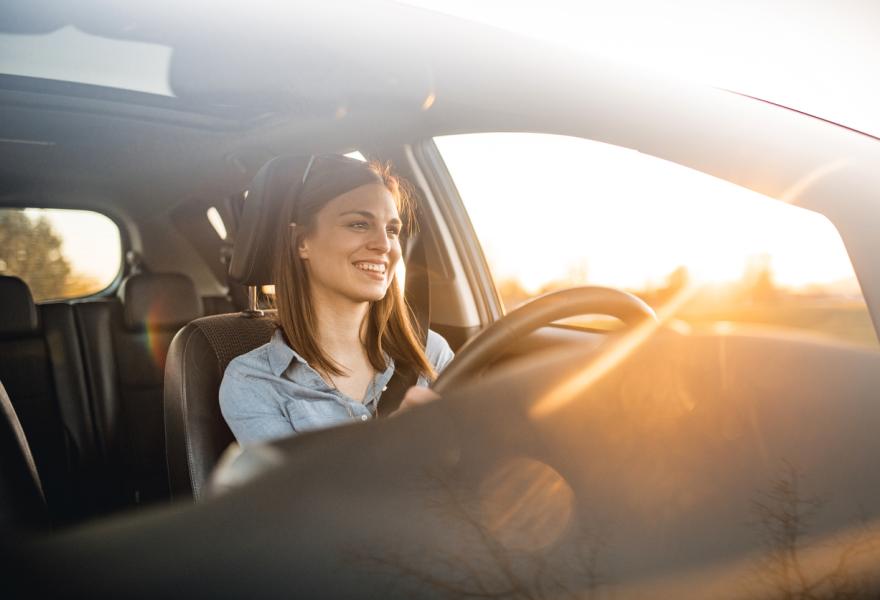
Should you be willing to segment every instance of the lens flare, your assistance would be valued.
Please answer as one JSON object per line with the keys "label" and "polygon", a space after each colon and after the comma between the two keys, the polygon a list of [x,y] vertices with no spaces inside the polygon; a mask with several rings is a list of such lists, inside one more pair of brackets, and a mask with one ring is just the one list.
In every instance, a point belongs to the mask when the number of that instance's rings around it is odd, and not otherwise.
{"label": "lens flare", "polygon": [[480,502],[482,521],[487,530],[508,549],[535,550],[545,547],[559,540],[567,529],[573,512],[574,494],[566,480],[555,470],[542,462],[530,458],[518,457],[500,466],[485,479],[480,487]]}

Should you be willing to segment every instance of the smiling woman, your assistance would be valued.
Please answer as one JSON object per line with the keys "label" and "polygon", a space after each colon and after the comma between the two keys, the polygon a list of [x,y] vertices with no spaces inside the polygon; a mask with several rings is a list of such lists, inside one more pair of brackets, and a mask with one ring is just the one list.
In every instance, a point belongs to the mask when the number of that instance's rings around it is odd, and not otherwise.
{"label": "smiling woman", "polygon": [[[219,391],[222,413],[239,442],[248,444],[354,421],[366,421],[377,414],[381,396],[395,372],[418,374],[417,387],[426,387],[453,356],[451,350],[441,336],[429,331],[424,343],[412,322],[395,274],[401,258],[401,236],[412,219],[407,188],[385,166],[336,155],[313,158],[305,165],[299,188],[290,190],[277,233],[275,257],[275,287],[279,326],[270,342],[230,362]],[[401,406],[426,400],[427,391],[409,390]]]}

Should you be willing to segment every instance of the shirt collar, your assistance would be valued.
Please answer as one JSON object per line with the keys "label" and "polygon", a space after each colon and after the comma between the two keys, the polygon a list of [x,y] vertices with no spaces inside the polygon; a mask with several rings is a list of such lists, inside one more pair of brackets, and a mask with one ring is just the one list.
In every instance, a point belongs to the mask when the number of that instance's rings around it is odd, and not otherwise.
{"label": "shirt collar", "polygon": [[[280,377],[290,365],[294,358],[304,364],[309,365],[305,360],[285,342],[280,327],[274,333],[270,341],[268,353],[268,359],[270,368],[272,372],[276,377]],[[378,383],[384,388],[387,384],[394,372],[395,367],[393,359],[385,353],[386,362],[388,366],[384,372],[380,374]]]}
{"label": "shirt collar", "polygon": [[281,329],[277,328],[270,341],[268,353],[268,359],[270,368],[272,372],[276,377],[280,377],[289,366],[294,358],[305,363],[301,356],[292,349],[285,341]]}

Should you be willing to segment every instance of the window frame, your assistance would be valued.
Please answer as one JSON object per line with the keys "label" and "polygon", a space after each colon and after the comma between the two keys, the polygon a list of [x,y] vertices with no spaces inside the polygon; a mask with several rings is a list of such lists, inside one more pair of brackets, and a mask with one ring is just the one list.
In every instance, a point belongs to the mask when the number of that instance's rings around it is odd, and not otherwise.
{"label": "window frame", "polygon": [[461,266],[466,276],[468,289],[477,309],[481,325],[485,326],[501,318],[505,312],[493,278],[479,240],[462,199],[441,155],[432,137],[420,141],[412,146],[412,157],[425,179],[431,194],[441,200],[436,204],[439,213],[436,217],[444,222],[448,228],[457,254],[461,259]]}

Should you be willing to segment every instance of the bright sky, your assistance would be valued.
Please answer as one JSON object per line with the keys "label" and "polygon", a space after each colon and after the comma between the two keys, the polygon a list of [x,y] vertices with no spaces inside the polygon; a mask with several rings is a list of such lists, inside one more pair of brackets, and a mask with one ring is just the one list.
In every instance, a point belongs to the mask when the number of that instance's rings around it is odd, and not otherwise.
{"label": "bright sky", "polygon": [[70,263],[74,273],[93,277],[106,286],[113,280],[120,270],[122,259],[119,231],[115,223],[103,215],[91,211],[71,210],[31,209],[24,212],[32,219],[46,216],[63,241],[62,252]]}
{"label": "bright sky", "polygon": [[589,283],[637,289],[662,284],[669,273],[684,264],[696,281],[719,282],[740,279],[750,261],[767,254],[777,283],[790,287],[832,283],[853,277],[852,267],[836,229],[825,217],[769,198],[714,177],[628,149],[582,139],[550,135],[503,133],[443,137],[436,141],[464,201],[496,279],[515,278],[532,293],[547,282],[586,274]]}

